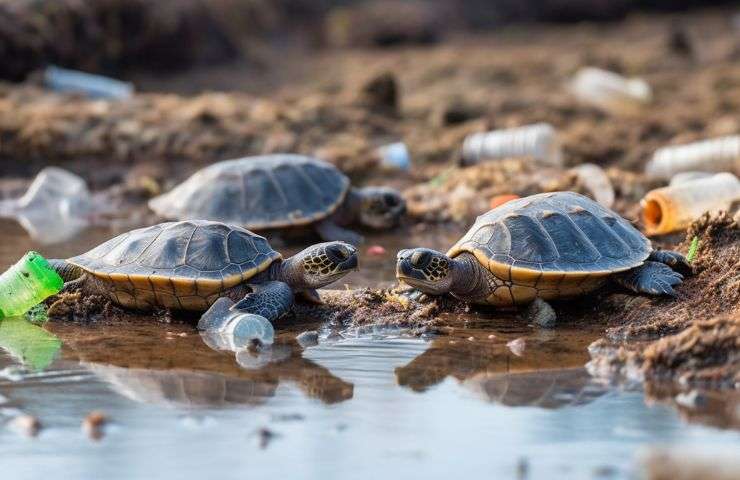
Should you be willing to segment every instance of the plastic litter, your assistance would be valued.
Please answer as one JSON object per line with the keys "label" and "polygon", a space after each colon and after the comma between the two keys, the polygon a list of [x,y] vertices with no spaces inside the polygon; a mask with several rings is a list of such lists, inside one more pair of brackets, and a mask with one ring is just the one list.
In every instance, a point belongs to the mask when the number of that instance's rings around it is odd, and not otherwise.
{"label": "plastic litter", "polygon": [[650,191],[641,202],[642,210],[642,216],[647,234],[652,235],[668,233],[686,228],[693,221],[706,212],[716,212],[729,209],[733,202],[740,200],[740,182],[735,175],[728,173],[720,173],[708,178],[700,179]]}
{"label": "plastic litter", "polygon": [[611,181],[604,170],[596,164],[587,163],[571,169],[577,176],[579,181],[592,195],[595,200],[604,207],[609,208],[613,206],[615,199],[615,193]]}
{"label": "plastic litter", "polygon": [[0,202],[0,216],[16,219],[33,239],[43,244],[51,244],[64,241],[74,236],[89,225],[93,207],[93,200],[84,180],[71,172],[55,167],[47,167],[38,174],[22,197],[15,199],[7,199]]}
{"label": "plastic litter", "polygon": [[0,276],[0,318],[18,316],[22,315],[48,297],[59,292],[63,286],[63,279],[51,267],[45,258],[36,252],[30,251]]}
{"label": "plastic litter", "polygon": [[633,111],[652,101],[652,90],[648,83],[639,78],[626,78],[616,73],[592,67],[586,67],[578,71],[570,83],[570,90],[575,97],[581,101],[611,112],[626,112]]}
{"label": "plastic litter", "polygon": [[236,351],[247,346],[251,341],[255,340],[268,345],[273,343],[275,334],[273,326],[266,318],[259,315],[244,313],[230,309],[235,303],[231,300],[224,297],[217,300],[203,315],[198,323],[198,329],[205,333],[204,337],[212,347],[222,350]]}
{"label": "plastic litter", "polygon": [[56,336],[40,327],[33,324],[20,317],[11,317],[0,320],[0,347],[25,366],[35,371],[41,371],[48,367],[56,357],[63,343]]}
{"label": "plastic litter", "polygon": [[462,165],[469,165],[476,164],[483,160],[491,160],[518,157],[531,157],[538,161],[555,166],[562,165],[562,151],[554,127],[547,123],[538,123],[520,127],[472,134],[465,138],[462,150]]}
{"label": "plastic litter", "polygon": [[394,143],[379,147],[377,151],[382,166],[387,169],[392,170],[409,171],[411,167],[411,159],[409,151],[406,145],[401,142]]}
{"label": "plastic litter", "polygon": [[722,137],[683,145],[665,147],[657,150],[645,168],[645,173],[652,178],[668,180],[677,173],[693,171],[712,172],[731,172],[740,175],[740,135]]}
{"label": "plastic litter", "polygon": [[515,194],[504,194],[502,195],[498,195],[491,198],[488,206],[492,209],[496,208],[512,200],[515,200],[521,197]]}
{"label": "plastic litter", "polygon": [[677,185],[691,181],[711,177],[716,173],[709,172],[705,172],[689,171],[687,172],[681,172],[676,174],[671,177],[669,184],[671,186]]}
{"label": "plastic litter", "polygon": [[59,92],[71,92],[80,93],[92,98],[122,100],[130,98],[133,94],[134,88],[132,84],[107,77],[53,66],[48,66],[44,72],[44,83],[50,89]]}

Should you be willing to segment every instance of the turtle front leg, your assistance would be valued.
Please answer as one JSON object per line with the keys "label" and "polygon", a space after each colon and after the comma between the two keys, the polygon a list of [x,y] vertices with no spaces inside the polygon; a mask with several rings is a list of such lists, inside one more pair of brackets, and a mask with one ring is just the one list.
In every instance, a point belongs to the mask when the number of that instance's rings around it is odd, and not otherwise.
{"label": "turtle front leg", "polygon": [[683,275],[674,271],[667,265],[661,262],[649,261],[645,261],[642,266],[615,275],[614,280],[619,284],[628,289],[638,293],[644,293],[652,295],[665,295],[676,297],[677,295],[673,287],[681,283],[683,279]]}
{"label": "turtle front leg", "polygon": [[315,228],[320,237],[325,241],[342,241],[356,246],[361,244],[364,242],[364,238],[359,234],[351,230],[341,227],[332,221],[327,219],[317,223]]}
{"label": "turtle front leg", "polygon": [[[264,283],[247,285],[252,292],[246,294],[244,298],[235,304],[227,297],[223,297],[214,303],[211,307],[201,318],[198,324],[198,328],[207,332],[231,335],[235,337],[256,338],[260,332],[255,332],[255,325],[267,326],[265,322],[273,323],[288,312],[292,306],[294,297],[292,289],[285,282],[275,281],[269,281]],[[269,335],[271,343],[274,332]]]}
{"label": "turtle front leg", "polygon": [[672,269],[684,275],[692,273],[692,267],[683,255],[678,252],[667,250],[655,250],[649,255],[648,260],[662,263],[669,266]]}

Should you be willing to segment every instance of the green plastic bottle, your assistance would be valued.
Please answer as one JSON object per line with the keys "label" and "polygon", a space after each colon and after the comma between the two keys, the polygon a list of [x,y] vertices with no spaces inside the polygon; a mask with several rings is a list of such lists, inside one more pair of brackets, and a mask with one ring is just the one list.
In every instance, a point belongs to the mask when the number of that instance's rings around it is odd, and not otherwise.
{"label": "green plastic bottle", "polygon": [[45,258],[36,252],[30,251],[0,276],[0,318],[22,315],[31,308],[50,296],[59,292],[63,286],[64,280],[51,267]]}

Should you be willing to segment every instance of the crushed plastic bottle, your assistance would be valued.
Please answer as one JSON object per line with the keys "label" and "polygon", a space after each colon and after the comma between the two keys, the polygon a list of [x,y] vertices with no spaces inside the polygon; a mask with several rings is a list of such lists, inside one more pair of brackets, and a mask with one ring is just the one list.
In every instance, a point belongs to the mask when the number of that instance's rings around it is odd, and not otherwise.
{"label": "crushed plastic bottle", "polygon": [[22,197],[15,199],[7,199],[0,202],[0,216],[14,218],[20,223],[33,239],[43,244],[57,243],[71,238],[89,225],[93,206],[92,197],[84,180],[71,172],[55,167],[47,167],[38,174]]}
{"label": "crushed plastic bottle", "polygon": [[723,210],[728,210],[733,203],[740,200],[740,181],[731,173],[719,173],[711,177],[686,182],[650,191],[641,202],[642,210],[642,215],[647,235],[654,235],[668,233],[686,228],[695,220],[706,212],[714,213]]}
{"label": "crushed plastic bottle", "polygon": [[60,92],[71,92],[80,93],[92,98],[123,100],[130,98],[133,94],[134,88],[132,84],[107,77],[53,66],[48,66],[44,72],[44,82],[46,86],[52,90]]}
{"label": "crushed plastic bottle", "polygon": [[59,292],[63,286],[64,280],[51,267],[45,258],[36,252],[32,251],[23,256],[19,261],[3,273],[0,277],[0,318],[22,315],[48,297]]}
{"label": "crushed plastic bottle", "polygon": [[234,302],[228,298],[222,297],[215,302],[203,315],[198,323],[198,329],[204,332],[209,338],[210,342],[214,343],[220,349],[235,351],[246,346],[253,340],[257,340],[263,344],[273,344],[275,335],[274,328],[269,320],[259,315],[245,313],[232,309]]}
{"label": "crushed plastic bottle", "polygon": [[677,173],[692,171],[713,172],[731,172],[740,175],[740,135],[717,138],[683,145],[663,147],[657,150],[645,168],[645,173],[652,178],[668,180]]}
{"label": "crushed plastic bottle", "polygon": [[377,154],[383,167],[389,170],[409,171],[411,167],[411,156],[405,143],[401,142],[394,143],[382,146],[377,149]]}
{"label": "crushed plastic bottle", "polygon": [[571,169],[577,176],[579,181],[591,194],[598,203],[607,208],[611,208],[615,200],[615,193],[612,183],[604,170],[596,164],[587,163]]}
{"label": "crushed plastic bottle", "polygon": [[562,151],[554,127],[547,123],[539,123],[520,127],[472,134],[465,138],[462,149],[462,165],[473,165],[485,160],[491,160],[518,157],[531,157],[544,163],[556,166],[562,166]]}
{"label": "crushed plastic bottle", "polygon": [[610,112],[629,112],[637,110],[652,101],[652,90],[649,84],[640,78],[626,78],[614,72],[592,67],[585,67],[578,71],[570,83],[570,91],[579,100]]}

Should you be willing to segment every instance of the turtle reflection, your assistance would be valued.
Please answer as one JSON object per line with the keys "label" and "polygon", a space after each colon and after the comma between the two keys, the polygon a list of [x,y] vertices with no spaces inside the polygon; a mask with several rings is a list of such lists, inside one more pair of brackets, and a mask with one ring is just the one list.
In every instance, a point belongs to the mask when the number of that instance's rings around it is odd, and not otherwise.
{"label": "turtle reflection", "polygon": [[274,345],[275,353],[271,360],[244,368],[239,363],[247,363],[248,353],[239,352],[235,361],[235,353],[212,349],[204,343],[198,334],[189,329],[165,334],[160,326],[142,324],[110,325],[103,328],[76,329],[57,323],[52,330],[64,341],[62,357],[77,360],[120,394],[135,401],[184,408],[261,405],[274,396],[280,382],[295,383],[307,396],[329,404],[345,401],[353,397],[353,385],[335,376],[325,368],[302,357],[302,350],[294,340]]}
{"label": "turtle reflection", "polygon": [[429,349],[406,365],[396,370],[396,377],[399,385],[418,391],[424,391],[450,377],[456,378],[464,386],[486,400],[509,406],[533,406],[549,409],[555,409],[570,405],[581,405],[589,403],[607,392],[607,387],[593,380],[583,366],[589,358],[586,347],[593,339],[590,335],[567,333],[526,337],[527,348],[522,356],[514,355],[506,345],[506,340],[500,339],[475,338],[471,341],[458,339],[442,338],[436,339]]}

